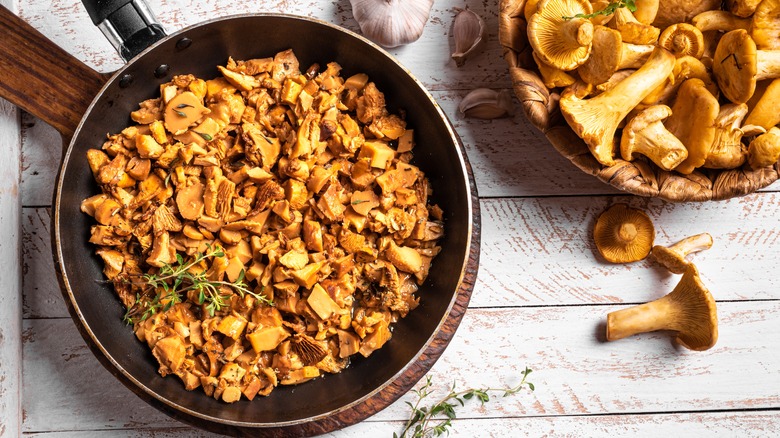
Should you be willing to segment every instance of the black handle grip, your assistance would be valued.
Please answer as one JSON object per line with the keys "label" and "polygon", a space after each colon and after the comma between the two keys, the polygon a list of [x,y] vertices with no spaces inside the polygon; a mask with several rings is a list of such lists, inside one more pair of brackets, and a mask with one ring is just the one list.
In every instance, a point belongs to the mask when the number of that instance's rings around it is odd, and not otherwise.
{"label": "black handle grip", "polygon": [[98,27],[126,61],[132,58],[155,42],[166,36],[165,30],[157,21],[152,12],[143,0],[81,0],[84,5],[94,24]]}

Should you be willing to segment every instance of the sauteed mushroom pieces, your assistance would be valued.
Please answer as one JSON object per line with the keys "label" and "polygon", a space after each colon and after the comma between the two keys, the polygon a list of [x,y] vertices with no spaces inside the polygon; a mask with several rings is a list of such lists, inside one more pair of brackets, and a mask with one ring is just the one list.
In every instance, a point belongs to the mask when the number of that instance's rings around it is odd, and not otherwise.
{"label": "sauteed mushroom pieces", "polygon": [[125,317],[139,341],[147,343],[159,365],[159,374],[179,376],[188,391],[201,387],[207,395],[229,403],[270,393],[276,386],[296,384],[345,369],[354,355],[368,356],[391,341],[393,324],[419,305],[418,288],[425,280],[444,233],[442,210],[428,201],[432,192],[424,173],[412,163],[415,136],[402,115],[389,113],[383,93],[362,72],[344,79],[339,64],[313,65],[304,74],[290,49],[270,58],[233,61],[217,68],[222,76],[206,80],[183,74],[160,86],[160,97],[144,101],[130,116],[136,124],[108,137],[102,148],[89,150],[86,159],[102,192],[82,201],[81,210],[96,219],[90,239],[104,263],[104,272],[127,310]]}

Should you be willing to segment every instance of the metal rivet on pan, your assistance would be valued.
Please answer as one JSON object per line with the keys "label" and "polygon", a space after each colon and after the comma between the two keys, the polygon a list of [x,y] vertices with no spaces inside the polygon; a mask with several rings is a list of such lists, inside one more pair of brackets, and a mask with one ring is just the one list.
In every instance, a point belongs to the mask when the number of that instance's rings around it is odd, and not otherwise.
{"label": "metal rivet on pan", "polygon": [[129,74],[125,74],[120,78],[119,83],[120,88],[125,88],[129,86],[132,83],[133,79],[132,75]]}
{"label": "metal rivet on pan", "polygon": [[192,40],[188,38],[184,37],[184,38],[179,39],[176,44],[176,48],[181,50],[187,48],[192,44]]}
{"label": "metal rivet on pan", "polygon": [[157,78],[161,78],[167,75],[169,71],[170,67],[166,64],[162,64],[156,68],[154,72],[154,76]]}

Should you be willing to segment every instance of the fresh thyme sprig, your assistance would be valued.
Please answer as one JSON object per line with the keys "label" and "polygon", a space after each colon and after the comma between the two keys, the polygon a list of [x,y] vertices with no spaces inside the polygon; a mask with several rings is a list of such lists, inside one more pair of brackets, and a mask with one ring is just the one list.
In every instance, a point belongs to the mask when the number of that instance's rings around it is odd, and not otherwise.
{"label": "fresh thyme sprig", "polygon": [[428,375],[425,385],[411,392],[417,395],[417,400],[414,404],[406,402],[412,411],[409,420],[405,423],[404,428],[400,435],[394,433],[393,438],[423,438],[431,436],[440,436],[449,432],[452,425],[452,420],[456,418],[455,408],[459,405],[464,406],[466,401],[477,398],[483,405],[490,400],[489,392],[500,392],[504,398],[517,393],[527,386],[532,392],[535,386],[526,380],[532,370],[526,367],[522,374],[522,378],[518,385],[508,388],[498,388],[468,389],[456,392],[454,383],[448,394],[430,407],[420,406],[424,400],[432,394],[432,378]]}
{"label": "fresh thyme sprig", "polygon": [[619,0],[614,2],[610,2],[604,9],[594,12],[590,14],[577,14],[573,16],[568,16],[561,17],[566,20],[570,20],[576,18],[582,18],[589,19],[601,15],[607,16],[615,13],[617,9],[625,7],[632,12],[636,12],[637,8],[635,4],[635,0]]}
{"label": "fresh thyme sprig", "polygon": [[[190,269],[210,257],[224,257],[225,253],[218,247],[212,248],[209,244],[207,253],[197,253],[193,260],[187,263],[180,254],[176,254],[176,265],[164,264],[156,274],[142,274],[140,284],[149,287],[156,292],[162,289],[165,293],[158,293],[151,299],[144,301],[137,295],[136,305],[129,308],[125,315],[124,320],[128,323],[132,323],[145,320],[159,311],[166,311],[181,300],[181,294],[191,291],[197,292],[197,304],[201,305],[205,303],[210,316],[228,305],[226,299],[231,295],[220,292],[221,287],[225,286],[233,289],[242,297],[248,294],[263,304],[274,305],[268,298],[252,291],[244,280],[246,274],[242,269],[236,282],[216,281],[208,279],[207,271],[191,272]],[[133,318],[140,313],[139,319]]]}

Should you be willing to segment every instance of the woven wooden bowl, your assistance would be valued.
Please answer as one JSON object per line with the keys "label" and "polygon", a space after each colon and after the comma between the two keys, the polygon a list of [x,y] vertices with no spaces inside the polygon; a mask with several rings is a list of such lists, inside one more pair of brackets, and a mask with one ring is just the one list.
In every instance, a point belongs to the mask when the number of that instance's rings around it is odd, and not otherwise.
{"label": "woven wooden bowl", "polygon": [[532,124],[542,131],[555,149],[582,170],[619,189],[632,194],[650,197],[656,197],[675,202],[718,200],[745,195],[767,186],[780,178],[780,167],[777,162],[774,166],[754,170],[747,163],[739,168],[728,170],[697,169],[689,175],[665,171],[648,161],[636,160],[630,162],[617,158],[614,166],[603,166],[593,157],[584,141],[578,137],[568,125],[560,113],[558,106],[560,89],[547,89],[531,56],[532,50],[527,40],[526,23],[523,11],[526,0],[500,0],[499,41],[504,50],[504,57],[508,65],[514,92],[521,103],[525,115]]}

